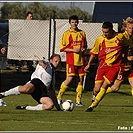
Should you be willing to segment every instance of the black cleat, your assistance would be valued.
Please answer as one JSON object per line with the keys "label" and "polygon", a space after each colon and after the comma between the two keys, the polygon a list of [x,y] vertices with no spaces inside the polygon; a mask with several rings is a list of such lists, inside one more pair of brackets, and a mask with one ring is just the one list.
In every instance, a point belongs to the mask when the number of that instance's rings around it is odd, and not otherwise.
{"label": "black cleat", "polygon": [[1,92],[0,95],[0,99],[4,98],[5,97]]}
{"label": "black cleat", "polygon": [[16,106],[16,109],[22,110],[26,110],[27,105],[25,106]]}
{"label": "black cleat", "polygon": [[84,112],[92,112],[94,110],[92,109],[94,108],[90,107]]}

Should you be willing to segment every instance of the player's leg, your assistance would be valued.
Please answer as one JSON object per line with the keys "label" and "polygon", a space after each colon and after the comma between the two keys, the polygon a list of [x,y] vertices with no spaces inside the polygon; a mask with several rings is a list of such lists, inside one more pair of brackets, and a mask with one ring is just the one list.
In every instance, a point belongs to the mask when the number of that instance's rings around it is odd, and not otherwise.
{"label": "player's leg", "polygon": [[133,97],[133,78],[130,78],[128,79],[131,87],[131,93]]}
{"label": "player's leg", "polygon": [[75,73],[76,74],[78,75],[78,80],[79,78],[78,84],[76,90],[76,106],[83,106],[82,102],[81,101],[83,89],[84,77],[86,74],[84,70],[85,66],[84,65],[82,66],[77,66],[79,67],[76,66],[74,67]]}
{"label": "player's leg", "polygon": [[34,89],[34,85],[30,83],[28,83],[22,86],[19,86],[12,88],[7,91],[0,93],[0,98],[1,98],[12,95],[17,95],[23,93],[29,93],[33,91]]}
{"label": "player's leg", "polygon": [[103,76],[106,69],[107,68],[101,67],[100,68],[100,63],[96,73],[95,80],[94,88],[92,94],[92,102],[95,101],[95,98],[98,93],[99,92],[104,80]]}
{"label": "player's leg", "polygon": [[83,106],[82,102],[81,101],[82,94],[83,90],[83,84],[84,76],[79,76],[79,80],[78,85],[76,89],[76,106]]}
{"label": "player's leg", "polygon": [[62,100],[61,100],[63,95],[68,87],[69,83],[72,81],[73,77],[69,76],[70,77],[66,77],[66,80],[62,82],[61,87],[60,85],[60,89],[57,96],[58,102],[60,104],[62,104]]}
{"label": "player's leg", "polygon": [[108,84],[109,86],[115,79],[119,70],[119,67],[115,67],[111,68],[109,66],[107,71],[104,71],[106,72],[104,77],[103,75],[104,78],[104,81],[101,87],[99,92],[96,97],[94,102],[92,102],[92,104],[88,107],[89,108],[85,111],[88,112],[92,111],[94,107],[96,107],[103,98],[105,96],[107,88],[108,88]]}
{"label": "player's leg", "polygon": [[114,84],[110,87],[109,86],[106,92],[107,93],[113,92],[114,91],[118,91],[119,90],[121,85],[123,81],[124,80],[115,80]]}
{"label": "player's leg", "polygon": [[42,97],[40,100],[40,104],[39,104],[35,106],[25,105],[27,106],[17,106],[16,109],[27,110],[51,110],[54,106],[54,104],[52,100],[48,97]]}
{"label": "player's leg", "polygon": [[127,75],[129,72],[123,70],[125,69],[122,67],[120,67],[120,69],[118,73],[117,79],[116,79],[111,87],[108,87],[107,91],[105,92],[108,93],[115,91],[118,91],[119,90],[121,85],[124,80],[124,79]]}
{"label": "player's leg", "polygon": [[95,98],[98,93],[99,92],[101,87],[103,83],[103,81],[95,81],[94,90],[93,88],[92,97],[92,102],[95,101]]}
{"label": "player's leg", "polygon": [[60,89],[57,96],[58,102],[60,104],[62,104],[62,100],[61,100],[63,95],[68,87],[69,83],[72,81],[73,77],[74,75],[75,77],[75,69],[73,65],[66,64],[66,77],[65,81],[63,81],[60,87]]}
{"label": "player's leg", "polygon": [[106,89],[108,85],[108,82],[105,80],[102,85],[98,94],[96,95],[94,103],[93,101],[92,104],[89,106],[93,108],[97,106],[100,101],[101,101],[104,96],[106,92]]}
{"label": "player's leg", "polygon": [[130,72],[130,74],[128,76],[128,80],[130,84],[131,88],[131,93],[133,97],[133,68]]}
{"label": "player's leg", "polygon": [[34,100],[36,100],[38,103],[38,105],[34,106],[28,106],[30,105],[26,106],[17,106],[16,109],[20,109],[31,110],[51,110],[54,106],[54,105],[53,101],[49,98],[47,89],[46,87],[41,80],[37,79],[33,79],[31,82],[34,86],[34,91],[30,93]]}

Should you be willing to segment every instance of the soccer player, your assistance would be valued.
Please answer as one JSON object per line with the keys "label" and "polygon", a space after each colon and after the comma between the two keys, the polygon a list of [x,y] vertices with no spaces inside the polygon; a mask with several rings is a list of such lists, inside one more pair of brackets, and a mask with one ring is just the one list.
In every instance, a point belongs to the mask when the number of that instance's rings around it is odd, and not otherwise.
{"label": "soccer player", "polygon": [[[94,107],[96,107],[102,99],[104,96],[109,85],[115,80],[117,75],[119,71],[120,66],[122,62],[122,43],[121,38],[122,40],[122,35],[117,33],[113,30],[113,26],[111,22],[104,22],[102,26],[102,30],[103,34],[98,37],[93,47],[90,52],[91,55],[90,56],[88,63],[85,68],[85,72],[90,67],[91,63],[97,54],[98,56],[99,64],[96,75],[95,79],[94,92],[96,96],[95,100],[92,103],[85,112],[89,112],[93,111]],[[96,94],[97,92],[97,96]]]}
{"label": "soccer player", "polygon": [[53,88],[52,82],[54,75],[54,68],[55,70],[58,66],[61,60],[61,58],[59,54],[53,54],[49,60],[44,59],[45,63],[44,64],[41,60],[38,64],[35,70],[32,74],[31,76],[31,80],[29,82],[22,86],[18,86],[11,89],[7,91],[0,93],[0,98],[4,98],[4,97],[12,95],[25,94],[30,94],[33,98],[35,100],[39,103],[38,104],[37,106],[17,106],[16,109],[34,110],[52,110],[54,106],[54,104],[57,110],[61,110],[59,105],[58,104],[57,99],[55,94],[55,90]]}
{"label": "soccer player", "polygon": [[66,52],[66,78],[62,83],[60,87],[60,89],[57,97],[59,105],[60,104],[62,104],[62,97],[64,93],[68,87],[69,84],[72,80],[74,76],[77,76],[79,80],[78,79],[78,84],[76,90],[76,106],[83,106],[82,101],[81,103],[81,99],[83,88],[83,81],[85,73],[84,69],[85,65],[84,56],[84,51],[86,50],[87,46],[86,35],[84,31],[78,28],[78,22],[79,24],[78,16],[74,15],[72,16],[70,16],[69,19],[70,29],[69,29],[63,33],[60,43],[60,51],[62,52]]}
{"label": "soccer player", "polygon": [[133,70],[131,62],[132,63],[131,61],[133,61],[133,18],[129,17],[125,20],[123,20],[122,29],[122,31],[126,31],[123,33],[124,37],[128,40],[125,41],[129,42],[126,44],[129,44],[125,47],[124,48],[124,55],[123,62],[124,60],[124,65],[122,65],[116,80],[115,80],[114,84],[110,87],[109,86],[106,92],[107,93],[114,91],[118,91],[119,90],[122,83],[126,77],[127,77],[131,87],[131,93],[133,97]]}
{"label": "soccer player", "polygon": [[[2,69],[3,59],[3,55],[6,55],[7,49],[7,45],[2,42],[0,38],[0,69]],[[0,106],[6,106],[6,102],[5,104],[4,100],[0,99]]]}

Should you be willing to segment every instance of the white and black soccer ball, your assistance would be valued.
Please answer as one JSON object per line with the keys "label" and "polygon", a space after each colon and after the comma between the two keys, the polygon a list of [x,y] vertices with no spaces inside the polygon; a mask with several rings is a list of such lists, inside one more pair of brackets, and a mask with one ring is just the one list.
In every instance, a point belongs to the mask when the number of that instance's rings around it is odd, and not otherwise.
{"label": "white and black soccer ball", "polygon": [[74,104],[72,100],[67,100],[63,102],[62,107],[64,111],[72,111],[74,108]]}

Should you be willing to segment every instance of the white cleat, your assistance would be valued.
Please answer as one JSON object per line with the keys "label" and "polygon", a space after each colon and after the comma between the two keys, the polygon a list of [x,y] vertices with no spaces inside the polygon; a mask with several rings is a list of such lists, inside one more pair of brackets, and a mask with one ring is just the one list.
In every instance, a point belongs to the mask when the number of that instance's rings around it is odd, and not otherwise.
{"label": "white cleat", "polygon": [[4,103],[3,99],[0,99],[0,106],[7,106],[5,102]]}
{"label": "white cleat", "polygon": [[58,104],[61,105],[63,104],[63,101],[58,99]]}

